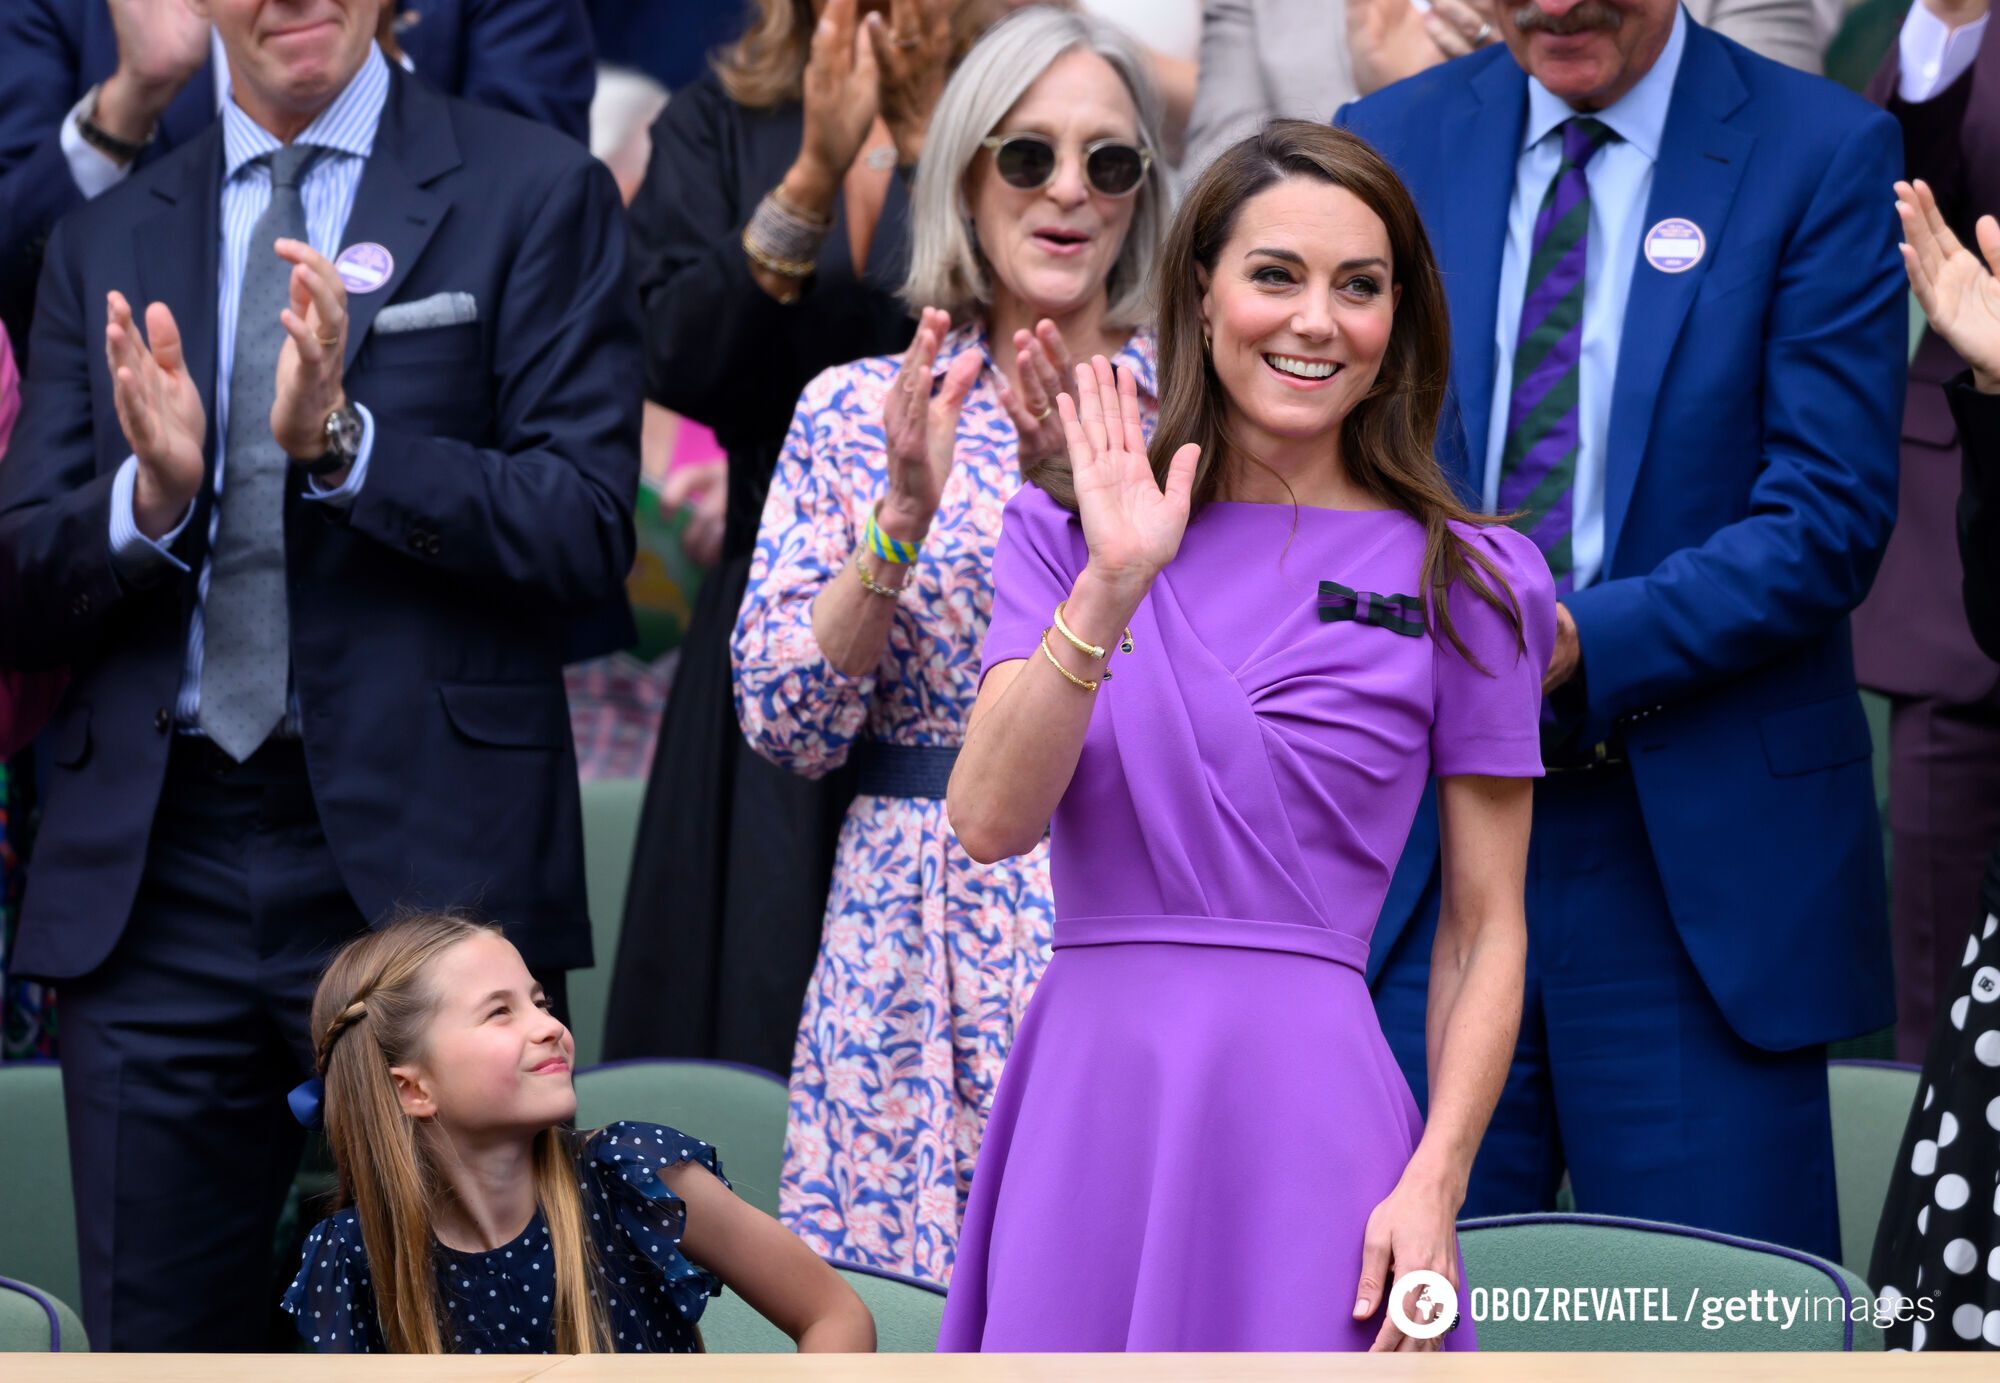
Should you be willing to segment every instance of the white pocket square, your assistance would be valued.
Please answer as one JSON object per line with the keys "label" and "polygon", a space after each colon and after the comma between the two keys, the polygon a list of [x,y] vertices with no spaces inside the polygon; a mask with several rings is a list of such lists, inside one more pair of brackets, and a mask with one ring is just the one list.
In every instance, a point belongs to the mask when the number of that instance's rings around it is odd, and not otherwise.
{"label": "white pocket square", "polygon": [[478,322],[478,309],[474,296],[467,291],[440,292],[423,299],[386,306],[377,314],[371,329],[375,333],[397,333]]}

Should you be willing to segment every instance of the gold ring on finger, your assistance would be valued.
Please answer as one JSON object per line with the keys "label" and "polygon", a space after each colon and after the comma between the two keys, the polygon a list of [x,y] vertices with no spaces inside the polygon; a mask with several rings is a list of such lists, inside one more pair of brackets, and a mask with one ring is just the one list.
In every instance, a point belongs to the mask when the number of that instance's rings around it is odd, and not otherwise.
{"label": "gold ring on finger", "polygon": [[894,47],[900,50],[913,50],[922,46],[922,39],[918,37],[903,37],[895,40]]}
{"label": "gold ring on finger", "polygon": [[318,341],[321,347],[330,349],[339,344],[340,337],[336,335],[331,337],[319,337]]}
{"label": "gold ring on finger", "polygon": [[1055,406],[1052,402],[1033,415],[1034,421],[1039,422],[1045,421],[1054,410]]}
{"label": "gold ring on finger", "polygon": [[1493,27],[1490,21],[1482,21],[1480,28],[1474,36],[1472,41],[1476,45],[1485,43],[1491,35]]}

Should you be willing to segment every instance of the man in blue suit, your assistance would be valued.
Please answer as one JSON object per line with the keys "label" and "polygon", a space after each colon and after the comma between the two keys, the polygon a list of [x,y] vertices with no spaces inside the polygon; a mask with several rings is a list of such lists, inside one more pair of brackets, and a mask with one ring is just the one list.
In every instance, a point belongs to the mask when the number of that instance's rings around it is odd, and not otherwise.
{"label": "man in blue suit", "polygon": [[[1837,1255],[1839,1245],[1824,1044],[1887,1025],[1893,1012],[1880,840],[1847,618],[1871,582],[1893,521],[1906,320],[1890,191],[1902,147],[1893,121],[1833,84],[1786,69],[1694,24],[1673,0],[1535,0],[1497,12],[1505,45],[1438,68],[1346,108],[1335,118],[1380,146],[1410,184],[1440,253],[1454,321],[1454,368],[1439,453],[1468,495],[1535,537],[1559,582],[1559,642],[1545,679],[1545,779],[1538,786],[1527,890],[1530,943],[1526,1004],[1516,1059],[1467,1192],[1468,1215],[1549,1209],[1567,1170],[1579,1209],[1686,1223]],[[1434,809],[1420,813],[1376,934],[1377,1011],[1420,1102],[1425,1095],[1424,995],[1439,899]]]}
{"label": "man in blue suit", "polygon": [[97,1348],[210,1351],[263,1345],[273,1229],[301,1148],[285,1092],[314,1069],[306,1004],[330,950],[401,906],[471,905],[500,921],[556,998],[564,970],[590,964],[576,767],[560,670],[574,618],[617,594],[632,558],[643,364],[619,198],[609,173],[578,143],[535,123],[440,95],[388,64],[374,42],[376,0],[203,0],[229,55],[234,94],[210,129],[62,220],[46,251],[24,411],[0,477],[0,665],[71,668],[71,686],[48,731],[52,769],[14,957],[19,972],[56,981],[87,1323]]}
{"label": "man in blue suit", "polygon": [[[27,341],[42,247],[60,215],[204,130],[215,119],[221,94],[209,25],[191,0],[9,0],[0,7],[0,209],[0,318],[17,344]],[[441,91],[535,119],[586,142],[595,75],[593,35],[582,0],[383,0],[385,18],[410,69]],[[93,145],[85,130],[110,142]]]}

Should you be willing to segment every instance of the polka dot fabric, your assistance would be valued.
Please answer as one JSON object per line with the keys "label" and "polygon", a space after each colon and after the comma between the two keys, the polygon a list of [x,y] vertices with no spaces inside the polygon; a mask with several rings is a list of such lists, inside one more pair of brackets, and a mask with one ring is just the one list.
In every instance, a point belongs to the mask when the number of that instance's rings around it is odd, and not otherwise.
{"label": "polka dot fabric", "polygon": [[1892,1350],[2000,1350],[2000,915],[1988,914],[1969,936],[1954,998],[1937,1024],[1924,1064],[1917,1104],[1908,1124],[1876,1244],[1870,1275],[1888,1297],[1929,1298],[1931,1309],[1889,1328],[1886,1343]]}
{"label": "polka dot fabric", "polygon": [[[678,1250],[686,1225],[686,1205],[659,1180],[661,1170],[695,1161],[727,1184],[714,1148],[666,1126],[622,1121],[588,1135],[571,1135],[586,1220],[595,1248],[597,1291],[606,1299],[613,1347],[618,1352],[692,1352],[700,1348],[695,1328],[708,1299],[720,1293],[721,1282]],[[491,1251],[467,1253],[436,1244],[436,1271],[447,1349],[454,1353],[553,1353],[556,1345],[552,1309],[556,1286],[546,1223],[539,1209],[520,1237]],[[308,1345],[322,1353],[383,1352],[385,1348],[374,1310],[369,1265],[356,1213],[351,1207],[321,1222],[307,1237],[300,1271],[282,1300]]]}

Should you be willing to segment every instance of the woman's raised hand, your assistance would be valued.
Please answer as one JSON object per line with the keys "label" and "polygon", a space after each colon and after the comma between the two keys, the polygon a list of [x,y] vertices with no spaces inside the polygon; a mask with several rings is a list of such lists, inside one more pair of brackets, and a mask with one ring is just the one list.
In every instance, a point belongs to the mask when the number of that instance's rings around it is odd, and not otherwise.
{"label": "woman's raised hand", "polygon": [[879,11],[870,14],[865,24],[880,75],[880,109],[897,147],[899,161],[907,167],[920,159],[929,122],[949,74],[952,44],[952,18],[957,0],[892,0],[886,25]]}
{"label": "woman's raised hand", "polygon": [[949,314],[933,307],[922,311],[916,336],[905,353],[883,409],[888,485],[879,519],[884,529],[899,540],[920,541],[936,511],[954,463],[958,426],[964,403],[983,365],[982,355],[969,349],[954,359],[934,397],[931,391],[937,355],[950,323]]}
{"label": "woman's raised hand", "polygon": [[1023,468],[1062,453],[1067,443],[1054,405],[1076,365],[1054,321],[1043,318],[1033,332],[1022,330],[1015,332],[1018,390],[1002,375],[997,388],[1000,403],[1015,426],[1019,440],[1017,461]]}
{"label": "woman's raised hand", "polygon": [[1991,215],[1981,217],[1975,228],[1984,261],[1960,243],[1940,213],[1930,187],[1921,182],[1897,182],[1898,211],[1906,243],[1900,248],[1916,297],[1933,327],[1973,369],[1977,387],[1986,392],[2000,391],[2000,223]]}
{"label": "woman's raised hand", "polygon": [[830,201],[862,147],[879,111],[879,82],[875,48],[857,15],[859,0],[829,0],[814,30],[803,80],[804,129],[799,159],[811,183]]}
{"label": "woman's raised hand", "polygon": [[1074,488],[1092,569],[1110,585],[1142,592],[1176,554],[1187,524],[1199,445],[1184,444],[1172,458],[1164,491],[1156,480],[1148,457],[1135,378],[1128,369],[1115,371],[1105,356],[1097,355],[1086,365],[1075,366],[1076,394],[1059,396],[1058,407],[1070,455]]}

